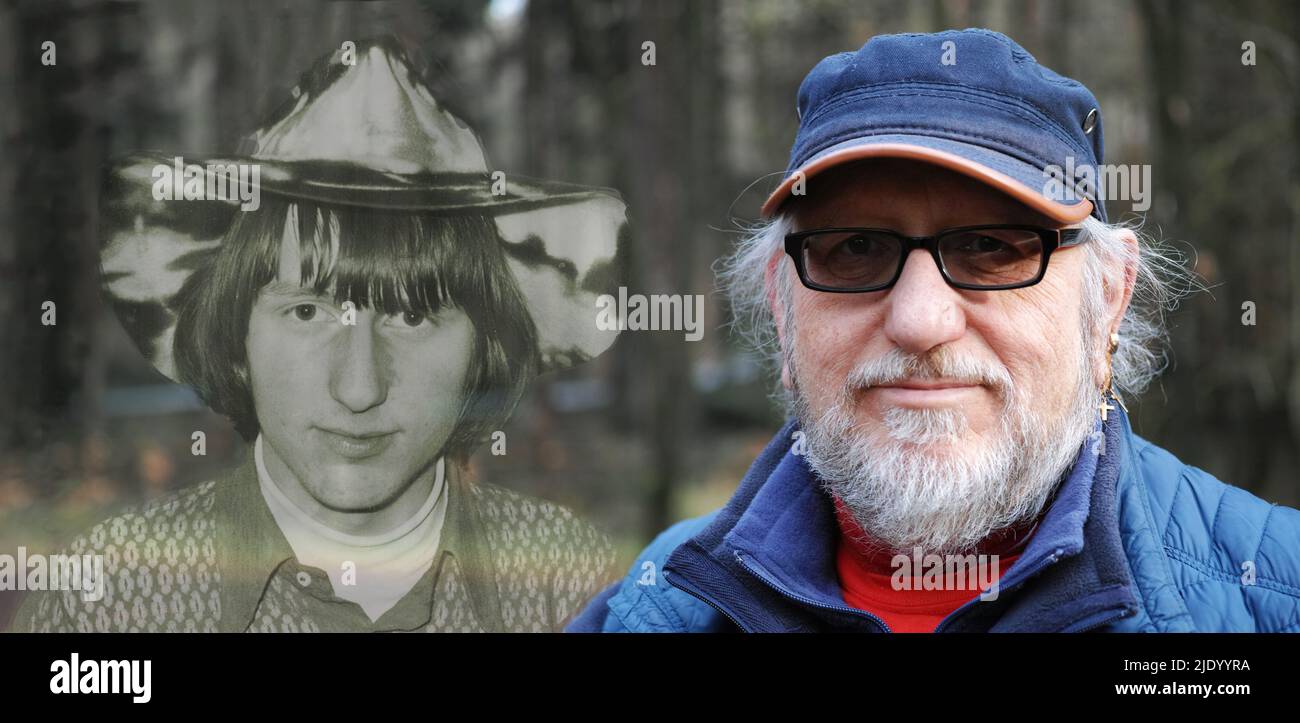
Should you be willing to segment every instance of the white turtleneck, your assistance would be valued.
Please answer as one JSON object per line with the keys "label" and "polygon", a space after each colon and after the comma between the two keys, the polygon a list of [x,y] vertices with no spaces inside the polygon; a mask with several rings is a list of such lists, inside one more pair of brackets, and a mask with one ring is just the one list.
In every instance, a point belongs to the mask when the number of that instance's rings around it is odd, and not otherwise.
{"label": "white turtleneck", "polygon": [[[254,455],[260,488],[271,512],[300,563],[326,571],[337,597],[357,603],[373,622],[394,606],[419,580],[430,567],[436,555],[447,508],[447,496],[443,458],[437,460],[436,479],[429,498],[411,518],[391,531],[378,535],[353,535],[337,531],[317,521],[288,498],[274,483],[263,462],[263,440],[260,434],[255,443]],[[355,584],[343,585],[344,562],[352,562],[355,567]]]}

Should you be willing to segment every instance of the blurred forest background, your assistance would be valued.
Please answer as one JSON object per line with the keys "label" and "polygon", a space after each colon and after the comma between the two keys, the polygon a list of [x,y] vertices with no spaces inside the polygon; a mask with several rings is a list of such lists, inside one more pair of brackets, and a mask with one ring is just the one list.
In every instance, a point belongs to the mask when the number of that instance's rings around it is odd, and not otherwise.
{"label": "blurred forest background", "polygon": [[[210,477],[233,463],[245,448],[226,420],[207,411],[187,389],[166,383],[138,354],[98,293],[97,197],[101,168],[109,158],[145,148],[192,154],[230,151],[283,96],[311,61],[348,41],[394,33],[422,67],[439,97],[481,134],[492,169],[616,188],[628,199],[633,230],[631,292],[706,294],[705,339],[687,344],[681,332],[628,332],[595,363],[539,379],[507,429],[508,455],[475,457],[480,478],[568,504],[615,535],[626,562],[658,529],[723,503],[779,422],[764,369],[727,333],[728,307],[716,290],[711,265],[735,243],[736,220],[749,220],[785,165],[796,125],[795,92],[805,73],[826,54],[859,48],[873,34],[984,26],[1009,34],[1049,67],[1086,83],[1101,100],[1109,163],[1152,164],[1155,187],[1145,229],[1184,249],[1212,290],[1192,297],[1172,317],[1172,366],[1133,411],[1136,430],[1187,461],[1277,503],[1300,504],[1297,451],[1300,447],[1300,179],[1300,3],[1278,1],[824,0],[446,0],[418,2],[0,2],[0,551],[45,551],[125,505]],[[191,431],[207,432],[207,456],[190,455]],[[57,327],[39,323],[45,300],[57,303]],[[57,66],[39,62],[45,40],[57,43]],[[1256,325],[1242,325],[1244,301],[1256,303]],[[655,65],[642,65],[645,41],[655,42]],[[1246,41],[1255,44],[1256,65],[1241,63]],[[1128,204],[1116,204],[1111,218],[1127,217]]]}

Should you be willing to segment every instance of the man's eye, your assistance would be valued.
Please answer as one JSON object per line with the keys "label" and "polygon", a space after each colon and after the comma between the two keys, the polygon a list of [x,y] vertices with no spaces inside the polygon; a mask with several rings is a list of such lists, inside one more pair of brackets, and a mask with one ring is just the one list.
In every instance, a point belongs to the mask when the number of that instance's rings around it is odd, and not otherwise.
{"label": "man's eye", "polygon": [[410,311],[406,311],[395,315],[398,321],[405,327],[414,328],[420,326],[430,318],[422,313]]}
{"label": "man's eye", "polygon": [[843,249],[848,253],[858,255],[866,253],[870,250],[871,246],[869,242],[861,237],[855,237],[843,243]]}
{"label": "man's eye", "polygon": [[989,253],[997,252],[1009,249],[1009,245],[999,239],[988,236],[979,236],[975,245],[975,250],[982,252]]}
{"label": "man's eye", "polygon": [[843,243],[840,248],[842,252],[852,256],[877,255],[888,252],[890,244],[874,237],[854,236]]}
{"label": "man's eye", "polygon": [[1005,254],[1014,250],[1012,246],[1001,239],[986,235],[972,235],[965,238],[956,250],[967,253],[976,254]]}
{"label": "man's eye", "polygon": [[305,321],[311,321],[317,316],[317,307],[313,304],[307,304],[305,303],[296,305],[293,310],[294,315],[298,320]]}

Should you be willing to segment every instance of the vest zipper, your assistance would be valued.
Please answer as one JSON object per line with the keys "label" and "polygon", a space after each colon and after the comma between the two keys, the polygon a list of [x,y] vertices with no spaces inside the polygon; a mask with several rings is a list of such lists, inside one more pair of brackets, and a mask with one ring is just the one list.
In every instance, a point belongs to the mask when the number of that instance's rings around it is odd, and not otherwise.
{"label": "vest zipper", "polygon": [[[1011,585],[1006,587],[999,586],[999,596],[1006,592],[1016,589],[1050,565],[1058,561],[1061,550],[1055,551],[1022,577]],[[980,601],[980,595],[968,601],[944,618],[936,627],[933,632],[937,633],[942,632],[946,625],[955,619],[970,607]]]}
{"label": "vest zipper", "polygon": [[1089,626],[1074,631],[1074,633],[1084,633],[1109,624],[1128,615],[1128,608],[1122,608],[1117,613]]}
{"label": "vest zipper", "polygon": [[676,576],[670,575],[668,570],[663,570],[663,578],[667,580],[669,584],[705,603],[714,609],[728,619],[740,629],[745,632],[754,632],[753,630],[745,626],[733,615],[717,603],[703,593],[695,589],[691,586],[680,584],[675,581]]}
{"label": "vest zipper", "polygon": [[787,598],[806,605],[847,614],[856,617],[866,618],[877,624],[884,632],[889,633],[893,632],[883,620],[870,612],[850,607],[833,605],[820,602],[787,590],[778,582],[768,574],[764,568],[756,563],[748,562],[741,551],[735,551],[735,558],[746,570],[757,577],[775,591]]}

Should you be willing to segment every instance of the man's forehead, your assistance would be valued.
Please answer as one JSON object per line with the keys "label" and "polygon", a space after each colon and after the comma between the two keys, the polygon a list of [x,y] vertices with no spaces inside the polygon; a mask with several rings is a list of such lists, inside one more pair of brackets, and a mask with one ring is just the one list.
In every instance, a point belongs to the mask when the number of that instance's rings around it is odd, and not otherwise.
{"label": "man's forehead", "polygon": [[807,193],[802,197],[792,197],[788,209],[793,215],[797,229],[837,226],[881,226],[917,234],[930,233],[945,227],[992,223],[1034,224],[1055,227],[1060,225],[1000,191],[965,175],[929,163],[897,159],[872,159],[830,169],[807,180]]}

